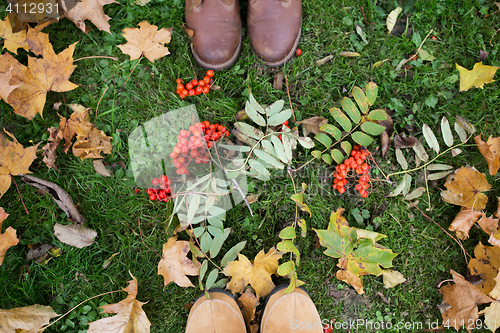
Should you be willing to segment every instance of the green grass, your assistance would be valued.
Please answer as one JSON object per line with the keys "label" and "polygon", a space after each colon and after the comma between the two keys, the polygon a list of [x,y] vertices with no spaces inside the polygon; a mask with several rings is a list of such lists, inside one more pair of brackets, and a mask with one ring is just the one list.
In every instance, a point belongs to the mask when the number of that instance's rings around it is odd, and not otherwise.
{"label": "green grass", "polygon": [[[483,138],[500,135],[499,91],[497,82],[466,92],[458,92],[458,82],[448,83],[451,75],[456,75],[455,62],[471,70],[481,49],[491,53],[484,64],[498,66],[498,35],[493,36],[500,23],[500,15],[483,16],[498,9],[490,1],[404,1],[404,13],[409,14],[408,27],[423,39],[432,28],[437,40],[428,39],[423,47],[438,58],[432,62],[413,61],[408,71],[395,72],[395,66],[417,50],[412,35],[386,36],[386,15],[398,5],[396,1],[327,1],[304,1],[302,34],[300,47],[304,52],[281,69],[288,79],[291,98],[297,120],[320,115],[331,119],[328,112],[355,85],[363,87],[371,80],[378,84],[380,92],[375,107],[392,109],[396,132],[412,125],[417,137],[422,137],[420,129],[425,122],[438,134],[441,117],[461,115],[473,123]],[[51,198],[22,183],[20,177],[14,177],[30,214],[25,214],[14,184],[0,200],[0,205],[10,215],[3,225],[14,227],[21,239],[19,245],[9,249],[0,270],[0,308],[7,309],[35,304],[50,305],[61,315],[80,302],[95,295],[126,287],[130,271],[139,281],[138,300],[145,302],[144,308],[152,325],[151,332],[177,332],[184,329],[188,313],[183,307],[197,297],[199,289],[163,285],[163,278],[157,275],[158,256],[142,244],[137,223],[139,218],[145,243],[158,253],[171,235],[165,232],[167,213],[164,207],[150,202],[144,193],[136,195],[133,178],[128,170],[118,170],[115,178],[104,178],[95,174],[90,160],[83,161],[58,149],[58,171],[50,170],[38,158],[30,169],[34,175],[59,184],[69,192],[88,221],[87,225],[98,232],[97,241],[90,247],[79,249],[62,244],[53,236],[54,223],[66,223],[66,216]],[[59,124],[59,115],[68,117],[71,111],[64,108],[64,103],[79,103],[90,108],[93,121],[100,98],[96,126],[110,135],[115,134],[113,154],[106,158],[106,162],[122,161],[129,165],[127,136],[140,124],[165,112],[194,103],[202,120],[223,123],[230,129],[236,112],[242,109],[250,91],[264,105],[283,98],[288,104],[286,89],[278,91],[273,88],[274,71],[268,68],[251,52],[245,26],[242,52],[235,66],[216,75],[216,82],[222,89],[205,96],[180,100],[174,92],[176,78],[190,79],[205,72],[196,65],[190,52],[189,40],[180,27],[184,11],[182,1],[153,0],[144,8],[119,0],[120,4],[107,5],[104,10],[111,18],[111,35],[94,29],[86,36],[69,21],[64,19],[46,29],[57,53],[78,40],[74,59],[100,54],[117,57],[118,61],[107,59],[81,60],[70,79],[81,87],[65,94],[49,92],[43,114],[30,121],[14,114],[10,106],[0,101],[0,126],[11,132],[26,147],[47,139],[45,128]],[[310,228],[325,229],[331,211],[344,206],[350,226],[372,229],[389,236],[379,242],[399,254],[393,261],[395,269],[403,273],[408,281],[392,289],[385,289],[380,277],[364,276],[365,295],[359,296],[347,285],[334,277],[336,261],[315,248],[312,230],[297,243],[302,255],[298,274],[315,303],[322,318],[347,321],[353,319],[400,322],[442,321],[437,305],[443,301],[436,285],[450,277],[450,268],[467,276],[467,267],[461,248],[439,228],[398,197],[385,198],[393,187],[381,182],[374,183],[374,192],[364,201],[357,195],[332,193],[330,176],[333,168],[314,162],[295,175],[296,184],[304,182],[310,185],[304,200],[312,210],[312,218],[304,215]],[[268,182],[249,180],[250,193],[260,194],[259,201],[253,204],[254,217],[242,204],[228,212],[226,225],[234,228],[224,246],[226,250],[242,240],[249,241],[243,253],[252,259],[261,249],[267,250],[279,242],[278,232],[292,223],[295,207],[289,198],[293,191],[290,179],[282,175]],[[123,28],[134,27],[143,19],[162,28],[174,27],[172,41],[168,46],[172,54],[152,63],[143,58],[122,89],[135,63],[115,46],[126,43],[120,33]],[[97,308],[100,304],[117,302],[126,297],[124,292],[94,298],[46,332],[76,332],[87,329],[86,322],[100,318]],[[443,180],[430,183],[431,211],[425,212],[446,229],[460,209],[443,202],[438,194],[443,187]],[[457,167],[470,164],[486,174],[488,166],[472,141],[459,156],[444,155],[439,161]],[[43,265],[26,262],[27,244],[48,243],[62,247],[62,255]],[[398,168],[392,148],[384,160],[376,143],[370,149],[386,174]],[[470,238],[462,243],[470,254],[479,240],[487,244],[487,235],[473,227]],[[496,210],[496,197],[500,195],[500,179],[487,175],[492,187],[487,212]],[[359,225],[349,213],[354,208],[369,210],[371,216]],[[361,25],[370,42],[366,46],[355,32],[355,24]],[[293,167],[299,166],[309,158],[309,154],[301,149]],[[358,58],[338,57],[339,51],[356,51],[362,55]],[[424,184],[423,175],[418,173],[413,176],[413,189]],[[330,62],[318,67],[314,62],[330,54],[335,56]],[[118,252],[106,269],[102,269],[103,261]],[[425,194],[418,205],[423,211],[428,206]],[[373,63],[389,58],[382,67],[372,68]],[[360,6],[364,8],[369,25],[364,24]],[[64,102],[56,113],[51,106],[59,101]],[[434,108],[426,105],[435,97],[438,101]],[[389,303],[385,303],[378,293],[382,293]],[[23,50],[19,59],[27,60]],[[371,331],[360,326],[359,332]],[[275,283],[286,281],[275,277]]]}

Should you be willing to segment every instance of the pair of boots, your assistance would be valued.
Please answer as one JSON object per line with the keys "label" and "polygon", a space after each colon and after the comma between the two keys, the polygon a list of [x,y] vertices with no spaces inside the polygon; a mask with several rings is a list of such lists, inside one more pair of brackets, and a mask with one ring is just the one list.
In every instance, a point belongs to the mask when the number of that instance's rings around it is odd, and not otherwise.
{"label": "pair of boots", "polygon": [[[323,333],[323,327],[318,313],[314,304],[307,293],[303,288],[297,288],[292,292],[288,294],[284,294],[287,285],[282,285],[277,287],[271,292],[266,301],[262,314],[260,326],[260,333],[289,333],[296,332]],[[202,295],[191,308],[185,333],[243,333],[247,332],[242,314],[232,294],[222,290],[210,291],[211,300]]]}
{"label": "pair of boots", "polygon": [[[192,39],[192,50],[194,58],[203,67],[217,71],[230,67],[237,59],[241,49],[242,29],[238,0],[186,0],[185,11],[186,26],[194,32]],[[247,20],[247,29],[253,51],[259,57],[270,67],[280,67],[293,56],[298,44],[301,32],[302,9],[301,0],[248,0],[249,4]]]}

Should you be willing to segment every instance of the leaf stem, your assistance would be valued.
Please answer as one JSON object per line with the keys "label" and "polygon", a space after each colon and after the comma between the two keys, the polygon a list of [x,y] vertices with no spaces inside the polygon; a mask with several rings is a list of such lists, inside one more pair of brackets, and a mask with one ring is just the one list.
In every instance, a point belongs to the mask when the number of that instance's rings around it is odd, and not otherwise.
{"label": "leaf stem", "polygon": [[296,121],[296,120],[292,104],[291,99],[287,77],[287,75],[285,75],[286,86],[287,90],[288,100],[289,98],[290,109],[291,109],[294,120],[295,123]]}
{"label": "leaf stem", "polygon": [[158,253],[145,244],[145,241],[144,243],[143,238],[140,226],[140,217],[138,217],[138,226],[140,234],[141,240],[141,241],[146,248],[147,248],[151,251],[158,255],[159,257],[163,258],[163,256]]}
{"label": "leaf stem", "polygon": [[[27,214],[29,214],[29,212],[26,207],[24,203],[23,199],[18,188],[18,186],[15,180],[9,172],[9,175],[14,183],[16,187],[16,189],[18,193],[24,208]],[[1,233],[1,229],[0,231]]]}
{"label": "leaf stem", "polygon": [[143,57],[142,53],[141,55],[137,62],[134,66],[132,70],[126,80],[124,84],[121,88],[123,88],[125,86],[129,79],[131,75],[135,69],[142,59]]}
{"label": "leaf stem", "polygon": [[109,56],[90,56],[81,58],[77,59],[72,61],[75,62],[82,60],[94,58],[102,58],[111,59],[115,61],[118,61],[118,58]]}

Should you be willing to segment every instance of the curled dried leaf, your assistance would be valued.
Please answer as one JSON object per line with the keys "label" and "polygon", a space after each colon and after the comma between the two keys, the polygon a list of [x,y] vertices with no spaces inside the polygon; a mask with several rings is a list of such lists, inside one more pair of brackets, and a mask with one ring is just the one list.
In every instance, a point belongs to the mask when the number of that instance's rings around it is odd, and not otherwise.
{"label": "curled dried leaf", "polygon": [[328,119],[324,117],[316,116],[317,117],[313,117],[300,121],[296,122],[299,124],[303,125],[307,132],[313,133],[316,134],[321,133],[325,133],[319,129],[322,125],[324,125],[328,123]]}
{"label": "curled dried leaf", "polygon": [[412,148],[417,142],[418,141],[417,138],[413,137],[414,136],[407,137],[403,134],[399,134],[395,136],[394,139],[395,148]]}

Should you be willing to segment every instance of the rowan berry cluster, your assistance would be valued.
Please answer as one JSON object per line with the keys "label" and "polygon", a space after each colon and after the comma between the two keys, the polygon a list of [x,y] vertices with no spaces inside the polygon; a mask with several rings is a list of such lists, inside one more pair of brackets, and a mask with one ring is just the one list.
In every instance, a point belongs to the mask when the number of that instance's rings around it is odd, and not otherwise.
{"label": "rowan berry cluster", "polygon": [[224,125],[216,124],[211,124],[207,121],[202,122],[197,122],[187,130],[181,129],[178,136],[178,142],[170,155],[173,164],[176,169],[176,173],[180,175],[184,174],[188,176],[189,172],[187,168],[192,160],[197,164],[201,163],[206,164],[210,161],[210,157],[207,147],[210,148],[221,138],[229,136],[229,132]]}
{"label": "rowan berry cluster", "polygon": [[157,200],[167,202],[171,197],[171,188],[170,190],[171,180],[165,175],[160,176],[162,177],[157,178],[153,178],[152,183],[154,187],[147,189],[147,194],[149,195],[149,199],[153,201]]}
{"label": "rowan berry cluster", "polygon": [[200,95],[201,93],[208,94],[210,90],[210,86],[213,82],[212,78],[215,74],[213,70],[208,70],[205,77],[201,80],[194,79],[186,84],[184,87],[183,83],[183,79],[179,78],[176,80],[177,84],[176,92],[182,100],[188,96]]}
{"label": "rowan berry cluster", "polygon": [[352,150],[349,158],[345,160],[342,164],[336,166],[336,171],[333,175],[334,179],[333,188],[342,194],[346,191],[345,187],[347,183],[347,178],[348,174],[352,169],[356,174],[361,175],[355,188],[364,199],[370,194],[367,191],[370,186],[369,165],[364,162],[369,154],[368,150],[356,144]]}
{"label": "rowan berry cluster", "polygon": [[[287,120],[281,124],[284,126],[285,126],[290,129],[290,127],[288,125],[288,120]],[[282,141],[282,134],[279,135],[279,140]]]}

